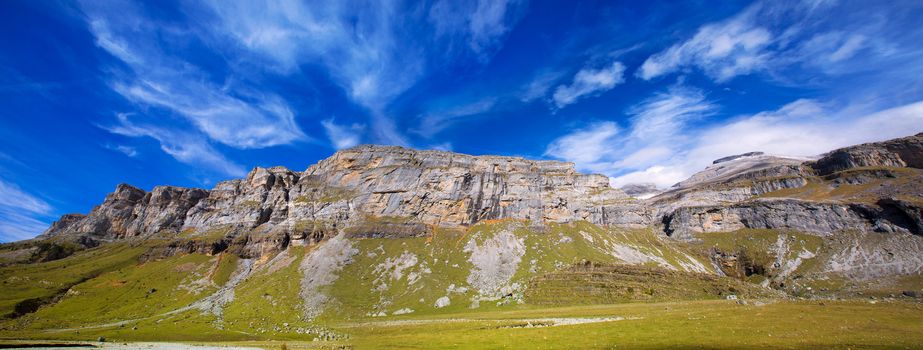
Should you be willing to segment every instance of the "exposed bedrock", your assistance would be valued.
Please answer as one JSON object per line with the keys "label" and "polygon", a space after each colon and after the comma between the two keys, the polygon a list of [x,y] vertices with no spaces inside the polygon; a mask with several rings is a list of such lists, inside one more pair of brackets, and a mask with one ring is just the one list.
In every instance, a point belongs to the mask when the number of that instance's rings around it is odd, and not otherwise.
{"label": "exposed bedrock", "polygon": [[[638,227],[662,226],[674,238],[688,239],[696,232],[730,231],[741,228],[764,228],[802,231],[824,236],[840,230],[922,233],[920,195],[908,181],[891,192],[878,191],[874,199],[861,201],[839,200],[754,199],[764,194],[830,181],[848,185],[871,184],[883,178],[895,179],[903,175],[894,166],[921,167],[922,134],[874,144],[865,144],[833,151],[815,162],[751,152],[722,159],[665,192],[647,200],[632,199],[621,190],[610,187],[607,176],[576,173],[573,163],[494,156],[475,156],[439,151],[421,151],[391,146],[360,146],[340,151],[300,172],[280,167],[254,169],[244,178],[220,182],[212,190],[159,186],[148,192],[122,183],[87,215],[69,214],[56,221],[39,239],[55,237],[89,246],[112,240],[155,237],[178,241],[159,254],[191,251],[213,253],[227,248],[245,257],[256,257],[280,251],[290,245],[313,244],[342,233],[351,238],[423,236],[432,233],[435,227],[464,228],[485,220],[510,219],[526,221],[535,226],[585,220],[601,226]],[[869,171],[853,174],[838,173],[836,179],[816,175],[857,166]]]}
{"label": "exposed bedrock", "polygon": [[776,200],[758,200],[723,206],[681,207],[663,218],[665,232],[672,237],[685,240],[694,239],[694,233],[732,231],[745,228],[791,230],[825,236],[841,231],[880,232],[906,232],[920,234],[920,207],[909,202],[893,200],[882,200],[876,205],[854,203],[846,204],[805,201],[793,199],[778,199]]}
{"label": "exposed bedrock", "polygon": [[923,168],[923,132],[913,136],[875,143],[869,143],[842,148],[830,152],[811,165],[819,175],[825,175],[844,170],[861,167],[902,167]]}

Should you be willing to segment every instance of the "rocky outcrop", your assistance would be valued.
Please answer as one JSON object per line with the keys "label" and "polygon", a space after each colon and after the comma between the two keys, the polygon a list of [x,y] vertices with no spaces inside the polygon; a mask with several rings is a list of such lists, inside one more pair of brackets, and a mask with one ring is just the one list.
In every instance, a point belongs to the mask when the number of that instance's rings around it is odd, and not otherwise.
{"label": "rocky outcrop", "polygon": [[913,136],[875,143],[869,143],[838,149],[828,153],[811,165],[819,175],[825,175],[844,170],[861,167],[902,167],[923,168],[923,133]]}
{"label": "rocky outcrop", "polygon": [[126,184],[119,184],[115,191],[107,196],[103,203],[93,209],[88,215],[72,214],[65,215],[42,234],[41,238],[61,236],[74,238],[85,245],[94,245],[99,242],[138,236],[147,236],[164,231],[175,232],[181,227],[189,209],[208,194],[206,190],[163,186],[156,187],[149,193]]}
{"label": "rocky outcrop", "polygon": [[767,193],[778,190],[805,186],[809,177],[814,176],[802,164],[802,160],[764,155],[760,152],[753,152],[742,155],[729,157],[720,159],[706,169],[675,185],[671,189],[652,198],[651,202],[658,209],[658,217],[667,214],[678,208],[693,206],[711,206],[740,202]]}
{"label": "rocky outcrop", "polygon": [[[689,239],[696,232],[730,231],[741,228],[796,230],[824,236],[843,230],[920,233],[923,226],[919,204],[902,193],[877,192],[881,201],[856,203],[834,201],[754,198],[774,191],[798,188],[827,179],[814,173],[858,166],[919,166],[923,136],[917,136],[837,150],[814,162],[753,152],[716,160],[713,165],[649,200],[638,200],[610,186],[607,176],[576,173],[573,163],[493,156],[475,156],[439,151],[421,151],[391,146],[360,146],[340,151],[300,172],[280,167],[254,169],[245,178],[221,182],[210,190],[161,186],[148,193],[123,183],[87,216],[67,215],[51,226],[42,237],[71,237],[88,245],[103,241],[157,235],[195,243],[176,242],[165,253],[191,251],[214,253],[228,248],[245,257],[263,256],[289,246],[316,243],[343,232],[348,238],[421,236],[431,234],[436,227],[463,228],[486,220],[509,219],[527,222],[534,226],[585,220],[601,226],[636,227],[660,227],[674,238]],[[877,173],[869,172],[861,179],[837,177],[845,183],[872,183]],[[901,174],[886,171],[892,178]]]}
{"label": "rocky outcrop", "polygon": [[175,232],[182,227],[188,211],[202,199],[208,196],[208,192],[204,190],[166,186],[157,186],[150,192],[145,194],[141,201],[136,205],[133,211],[133,218],[126,231],[127,236],[148,235],[164,231]]}
{"label": "rocky outcrop", "polygon": [[716,164],[740,159],[750,157],[763,156],[766,154],[763,152],[748,152],[746,153],[724,157],[723,157],[713,161],[712,164]]}
{"label": "rocky outcrop", "polygon": [[725,206],[683,207],[664,217],[665,232],[674,238],[686,240],[695,239],[694,233],[731,231],[748,228],[755,229],[773,229],[797,231],[822,236],[829,236],[837,232],[847,231],[870,232],[917,232],[918,226],[899,206],[831,203],[806,201],[791,199],[759,200]]}
{"label": "rocky outcrop", "polygon": [[82,241],[90,242],[105,241],[126,236],[128,228],[135,217],[133,213],[136,205],[142,201],[145,196],[145,192],[128,184],[120,184],[113,193],[109,194],[101,204],[93,209],[89,214],[82,218],[71,216],[66,220],[62,217],[59,222],[70,222],[70,224],[54,225],[44,233],[42,237],[51,237],[66,234],[77,237]]}
{"label": "rocky outcrop", "polygon": [[[388,146],[362,146],[338,152],[301,173],[282,168],[255,168],[246,178],[220,182],[211,191],[173,187],[156,187],[150,193],[122,184],[86,217],[66,217],[46,232],[46,236],[77,235],[103,241],[165,233],[188,232],[191,237],[204,236],[246,237],[246,255],[257,255],[295,243],[315,242],[341,231],[360,237],[410,236],[429,233],[432,227],[465,227],[484,220],[513,219],[542,223],[586,220],[602,225],[643,227],[651,224],[654,215],[648,206],[609,186],[607,176],[576,173],[572,163],[553,161],[535,161],[512,157],[474,156],[438,151],[420,151]],[[181,247],[179,251],[212,249],[208,247]]]}

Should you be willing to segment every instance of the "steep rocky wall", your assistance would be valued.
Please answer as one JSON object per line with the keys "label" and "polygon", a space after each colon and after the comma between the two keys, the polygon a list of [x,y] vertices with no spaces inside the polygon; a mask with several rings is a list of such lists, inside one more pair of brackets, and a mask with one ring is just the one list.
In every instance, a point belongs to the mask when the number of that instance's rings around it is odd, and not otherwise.
{"label": "steep rocky wall", "polygon": [[792,199],[779,200],[759,200],[723,206],[683,207],[664,217],[665,231],[672,237],[685,240],[695,239],[694,233],[732,231],[746,228],[790,230],[824,236],[828,236],[840,231],[917,233],[920,225],[912,215],[919,215],[919,207],[906,202],[894,203],[889,202],[878,205],[829,203],[805,201]]}
{"label": "steep rocky wall", "polygon": [[67,216],[51,227],[44,237],[70,234],[102,241],[164,233],[189,232],[202,235],[223,234],[229,237],[248,235],[247,255],[259,255],[265,251],[285,247],[292,239],[317,241],[342,230],[363,231],[355,234],[375,236],[423,234],[429,226],[460,227],[495,219],[517,219],[540,223],[586,220],[602,225],[642,227],[650,225],[653,217],[650,207],[609,186],[607,176],[578,174],[571,163],[552,161],[534,161],[512,157],[474,156],[438,151],[419,151],[389,146],[361,146],[339,152],[302,172],[295,172],[281,167],[253,169],[246,178],[220,182],[211,191],[161,186],[148,193],[128,185],[121,185],[86,217]]}
{"label": "steep rocky wall", "polygon": [[232,249],[244,256],[260,256],[280,250],[291,244],[312,244],[343,232],[352,237],[400,237],[426,235],[435,227],[468,227],[484,220],[515,219],[538,225],[585,220],[601,226],[638,227],[662,226],[673,237],[686,239],[696,232],[729,231],[742,228],[797,230],[821,235],[843,230],[916,233],[923,230],[919,206],[913,195],[863,203],[781,200],[752,200],[756,196],[778,190],[802,187],[810,181],[822,181],[814,172],[855,166],[886,165],[919,166],[923,134],[917,136],[837,150],[816,162],[753,153],[731,157],[713,165],[664,193],[645,201],[631,198],[619,189],[610,188],[607,176],[576,173],[573,163],[529,160],[515,157],[475,156],[439,151],[420,151],[390,146],[362,146],[340,151],[299,173],[282,167],[253,169],[246,178],[225,181],[208,190],[161,186],[148,193],[123,183],[86,216],[66,215],[51,226],[41,237],[64,237],[88,245],[110,240],[157,235],[200,240],[194,245],[175,243],[175,251]]}
{"label": "steep rocky wall", "polygon": [[827,154],[812,165],[819,175],[826,175],[851,168],[884,166],[889,167],[904,167],[923,168],[923,132],[913,136],[875,143],[869,143],[838,149]]}

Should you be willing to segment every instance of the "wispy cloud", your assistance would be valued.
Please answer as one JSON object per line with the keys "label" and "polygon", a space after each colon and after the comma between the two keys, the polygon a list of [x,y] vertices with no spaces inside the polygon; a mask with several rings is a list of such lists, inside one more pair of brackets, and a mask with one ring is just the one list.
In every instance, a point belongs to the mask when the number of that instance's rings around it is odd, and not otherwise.
{"label": "wispy cloud", "polygon": [[[400,4],[389,2],[320,1],[308,3],[281,0],[231,3],[213,1],[208,3],[218,22],[213,25],[221,30],[215,36],[229,38],[233,42],[269,62],[280,71],[294,71],[301,65],[321,66],[352,100],[370,110],[371,123],[378,142],[400,144],[408,143],[385,110],[394,99],[411,87],[439,62],[430,62],[426,60],[428,50],[435,50],[460,40],[466,43],[468,49],[479,55],[485,55],[496,46],[508,30],[512,19],[507,10],[516,4],[504,1],[452,2],[439,2],[430,7],[424,23],[414,14],[400,14]],[[424,24],[433,26],[435,30],[423,29]]]}
{"label": "wispy cloud", "polygon": [[428,138],[430,138],[449,127],[458,120],[467,117],[475,116],[481,114],[491,111],[498,102],[498,99],[493,97],[487,97],[467,104],[456,105],[443,109],[436,109],[418,117],[420,120],[420,125],[412,131]]}
{"label": "wispy cloud", "polygon": [[305,138],[294,119],[294,114],[281,98],[272,94],[254,93],[231,86],[218,86],[210,82],[201,70],[188,62],[175,58],[160,50],[156,44],[157,36],[156,24],[143,21],[140,15],[134,14],[123,20],[102,11],[88,11],[90,27],[97,40],[98,45],[130,67],[131,73],[114,75],[112,85],[113,89],[127,99],[143,105],[164,108],[184,117],[211,139],[236,148],[260,148],[284,144]]}
{"label": "wispy cloud", "polygon": [[[900,17],[892,6],[864,6],[858,3],[824,2],[783,2],[761,1],[753,4],[731,18],[703,25],[697,29],[693,36],[648,57],[635,73],[640,79],[649,80],[670,74],[699,70],[720,84],[738,76],[762,72],[777,80],[807,82],[817,74],[839,74],[872,70],[887,71],[915,69],[918,65],[913,61],[922,55],[914,45],[905,45],[920,38],[921,32],[915,28],[907,28],[900,22],[890,23],[882,18]],[[800,66],[809,66],[813,72],[796,74],[802,78],[788,76],[785,70]],[[909,49],[898,50],[899,45]]]}
{"label": "wispy cloud", "polygon": [[52,211],[52,207],[43,200],[27,193],[14,184],[0,178],[0,242],[6,242],[32,238],[45,230],[49,224],[46,220]]}
{"label": "wispy cloud", "polygon": [[642,65],[636,74],[643,79],[647,80],[677,71],[686,67],[696,67],[702,69],[707,75],[720,82],[742,74],[747,74],[762,67],[770,56],[766,49],[774,37],[769,30],[754,22],[760,7],[753,6],[734,17],[722,22],[701,26],[693,37],[684,42],[672,46],[664,51],[651,56]]}
{"label": "wispy cloud", "polygon": [[[197,65],[174,54],[160,41],[185,42],[191,40],[187,28],[175,28],[148,18],[130,3],[84,2],[82,6],[90,29],[98,46],[119,60],[122,65],[110,67],[108,79],[112,90],[139,107],[137,113],[142,114],[180,116],[195,128],[178,131],[169,118],[150,119],[148,123],[141,125],[135,124],[124,115],[119,118],[119,125],[106,130],[126,136],[155,138],[161,143],[161,149],[181,162],[213,169],[223,174],[236,175],[242,173],[240,166],[231,161],[210,145],[211,141],[239,149],[265,148],[309,139],[301,130],[290,107],[281,97],[242,84],[230,77],[219,83]],[[132,157],[137,152],[120,150]]]}
{"label": "wispy cloud", "polygon": [[497,46],[497,42],[510,28],[509,22],[515,21],[513,10],[522,2],[519,1],[497,0],[453,1],[439,0],[429,8],[428,20],[435,26],[437,37],[460,37],[472,51],[479,55],[482,60],[486,60]]}
{"label": "wispy cloud", "polygon": [[342,125],[336,124],[334,119],[332,118],[321,122],[329,139],[336,149],[342,149],[351,147],[359,144],[365,129],[365,125],[356,123],[348,125]]}
{"label": "wispy cloud", "polygon": [[833,110],[827,103],[803,99],[794,101],[776,110],[733,118],[725,123],[709,126],[698,126],[697,121],[713,112],[717,106],[700,95],[687,89],[661,94],[631,109],[634,114],[631,126],[621,132],[614,122],[595,123],[562,136],[550,144],[546,154],[552,157],[575,162],[580,170],[607,174],[615,187],[635,183],[653,183],[659,187],[666,188],[703,169],[715,159],[729,155],[758,151],[784,156],[811,157],[842,146],[906,136],[923,131],[923,101],[873,112],[861,112],[868,109],[861,106],[846,105]]}
{"label": "wispy cloud", "polygon": [[630,117],[628,127],[623,130],[614,122],[596,122],[556,139],[547,148],[546,155],[575,162],[580,169],[612,176],[629,169],[635,169],[648,166],[654,162],[668,158],[682,149],[680,145],[688,124],[711,115],[717,110],[717,106],[710,102],[701,91],[681,86],[675,86],[664,92],[660,93],[630,108],[626,112]]}
{"label": "wispy cloud", "polygon": [[601,159],[607,158],[617,150],[611,148],[612,144],[619,132],[619,128],[615,122],[600,122],[592,124],[585,128],[576,130],[553,141],[548,147],[545,154],[549,156],[574,162],[584,169],[590,168],[594,164]]}
{"label": "wispy cloud", "polygon": [[570,85],[561,85],[557,87],[552,97],[557,107],[562,108],[577,101],[579,99],[585,96],[604,92],[613,88],[624,81],[624,76],[625,66],[620,62],[614,62],[607,66],[600,68],[593,68],[587,67],[582,69],[576,73]]}
{"label": "wispy cloud", "polygon": [[541,98],[545,98],[555,83],[559,81],[566,73],[562,71],[545,70],[537,74],[522,87],[518,93],[519,101],[526,102],[530,102]]}
{"label": "wispy cloud", "polygon": [[162,150],[179,161],[194,167],[207,169],[230,176],[243,176],[246,172],[244,167],[228,159],[205,140],[200,135],[133,121],[130,115],[125,113],[117,115],[118,124],[110,126],[101,126],[104,130],[120,135],[131,137],[149,137],[159,142]]}
{"label": "wispy cloud", "polygon": [[119,152],[129,157],[135,157],[139,154],[136,148],[124,145],[105,144],[104,147],[111,150]]}

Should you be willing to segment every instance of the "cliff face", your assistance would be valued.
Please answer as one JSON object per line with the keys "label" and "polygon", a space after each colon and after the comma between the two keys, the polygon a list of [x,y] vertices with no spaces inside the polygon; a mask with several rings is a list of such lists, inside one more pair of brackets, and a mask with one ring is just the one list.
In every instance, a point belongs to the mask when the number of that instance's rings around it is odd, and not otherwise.
{"label": "cliff face", "polygon": [[609,186],[607,176],[578,174],[571,163],[552,161],[534,161],[511,157],[473,156],[437,151],[418,151],[397,147],[362,146],[338,152],[301,173],[282,168],[256,168],[244,179],[221,182],[211,190],[158,187],[149,193],[127,185],[121,185],[86,217],[67,216],[53,225],[42,237],[74,235],[100,241],[184,232],[203,233],[225,230],[229,236],[241,236],[256,231],[267,235],[281,237],[278,241],[322,239],[324,235],[344,229],[382,231],[362,233],[416,235],[427,233],[428,227],[466,227],[485,220],[512,219],[528,221],[536,225],[584,220],[598,224],[636,227],[650,225],[653,215],[650,207]]}
{"label": "cliff face", "polygon": [[923,133],[913,136],[876,143],[868,143],[839,149],[832,151],[816,162],[811,165],[819,175],[827,175],[839,171],[861,167],[874,167],[878,166],[889,167],[902,167],[923,168]]}
{"label": "cliff face", "polygon": [[[892,170],[868,170],[868,166],[909,169],[902,177],[920,178],[922,135],[835,150],[815,161],[775,157],[757,153],[728,157],[649,200],[637,200],[610,186],[606,176],[579,174],[571,163],[492,156],[474,156],[438,151],[420,151],[390,146],[362,146],[340,151],[300,173],[280,167],[253,169],[246,178],[221,182],[210,190],[160,186],[148,193],[128,185],[121,185],[87,216],[67,215],[50,227],[41,237],[64,237],[88,245],[134,237],[212,237],[226,240],[215,250],[236,243],[243,254],[257,256],[284,248],[290,244],[312,244],[339,232],[365,237],[414,236],[429,234],[434,227],[461,228],[486,220],[517,219],[534,226],[581,221],[609,227],[653,227],[677,239],[693,240],[696,233],[729,231],[745,228],[794,230],[824,236],[840,231],[921,233],[920,189],[906,183],[877,181],[894,175]],[[864,192],[845,197],[833,195],[862,184]]]}

